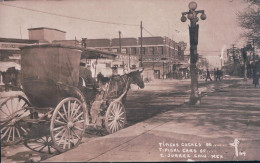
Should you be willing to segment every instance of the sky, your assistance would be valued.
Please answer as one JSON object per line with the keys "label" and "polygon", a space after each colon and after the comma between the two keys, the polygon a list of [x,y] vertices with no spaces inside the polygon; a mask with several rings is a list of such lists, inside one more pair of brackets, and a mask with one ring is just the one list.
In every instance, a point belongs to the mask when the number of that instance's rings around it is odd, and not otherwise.
{"label": "sky", "polygon": [[[145,29],[143,32],[143,37],[156,36],[166,36],[172,38],[176,41],[183,41],[188,43],[187,54],[189,50],[189,29],[188,31],[189,20],[184,23],[180,21],[181,16],[181,12],[188,11],[188,5],[191,0],[53,0],[39,0],[35,1],[31,0],[28,1],[18,0],[16,1],[8,1],[0,2],[0,37],[11,38],[19,38],[28,39],[28,28],[47,27],[59,29],[67,32],[66,39],[80,39],[84,37],[89,39],[100,38],[117,38],[119,29],[122,33],[122,37],[140,37],[140,24],[141,20]],[[236,17],[237,12],[245,10],[247,6],[246,0],[196,0],[198,5],[197,10],[205,10],[207,17],[206,21],[199,20],[199,41],[198,50],[199,54],[207,57],[212,64],[220,65],[219,57],[223,51],[235,44],[240,48],[246,43],[240,36],[244,31],[239,26]],[[27,10],[5,5],[9,5],[52,13],[60,15],[65,15],[65,17]],[[86,20],[91,20],[105,22],[112,22],[118,24],[101,23]],[[84,20],[68,18],[69,17],[76,17]]]}

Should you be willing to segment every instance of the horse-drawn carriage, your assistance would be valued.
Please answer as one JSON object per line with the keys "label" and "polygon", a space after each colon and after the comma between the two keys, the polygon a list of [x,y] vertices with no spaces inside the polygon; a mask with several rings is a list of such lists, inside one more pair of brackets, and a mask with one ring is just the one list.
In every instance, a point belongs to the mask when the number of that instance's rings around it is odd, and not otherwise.
{"label": "horse-drawn carriage", "polygon": [[[1,145],[6,145],[16,143],[22,140],[25,142],[25,145],[33,150],[41,152],[45,150],[51,153],[53,148],[59,152],[63,152],[76,146],[80,143],[85,131],[88,126],[105,128],[108,133],[113,133],[123,128],[126,123],[126,110],[122,101],[126,98],[127,91],[132,83],[144,88],[144,84],[140,75],[141,71],[136,71],[120,76],[114,77],[110,77],[107,83],[102,86],[104,89],[95,87],[95,86],[85,82],[79,75],[79,67],[84,49],[73,47],[57,45],[36,45],[22,48],[21,62],[22,84],[23,91],[26,97],[18,96],[7,98],[1,105]],[[116,82],[121,89],[116,96],[109,96],[112,84]],[[36,144],[38,141],[39,145]]]}

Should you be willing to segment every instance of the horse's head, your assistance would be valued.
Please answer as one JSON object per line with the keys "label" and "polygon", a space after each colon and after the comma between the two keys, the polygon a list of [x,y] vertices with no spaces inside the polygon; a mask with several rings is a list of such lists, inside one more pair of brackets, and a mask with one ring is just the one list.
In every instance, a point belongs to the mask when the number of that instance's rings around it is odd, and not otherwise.
{"label": "horse's head", "polygon": [[138,85],[140,88],[144,88],[144,82],[142,78],[141,74],[143,71],[143,69],[135,71],[129,73],[128,75],[131,79],[131,83],[134,84]]}
{"label": "horse's head", "polygon": [[97,82],[103,81],[102,80],[104,77],[102,73],[100,71],[97,76]]}

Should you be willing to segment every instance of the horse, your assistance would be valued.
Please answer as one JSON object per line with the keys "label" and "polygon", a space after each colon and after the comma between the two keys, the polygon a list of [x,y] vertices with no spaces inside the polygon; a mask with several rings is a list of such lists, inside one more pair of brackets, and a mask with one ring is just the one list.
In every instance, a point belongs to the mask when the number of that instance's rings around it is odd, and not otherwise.
{"label": "horse", "polygon": [[131,84],[135,84],[142,89],[144,88],[144,82],[141,76],[141,74],[143,71],[143,69],[139,70],[133,71],[127,74],[121,75],[114,75],[109,78],[110,77],[105,77],[100,73],[97,77],[98,83],[100,83],[104,84],[109,83],[107,95],[108,98],[114,97],[118,97],[124,93],[125,89],[127,89],[127,91],[125,95],[124,95],[122,99],[122,103],[125,104],[126,100],[127,93],[130,88]]}

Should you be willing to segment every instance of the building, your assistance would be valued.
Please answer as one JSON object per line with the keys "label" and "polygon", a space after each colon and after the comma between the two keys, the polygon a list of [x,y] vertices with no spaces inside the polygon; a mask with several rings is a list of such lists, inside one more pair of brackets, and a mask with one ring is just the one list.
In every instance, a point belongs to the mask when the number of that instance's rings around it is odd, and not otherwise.
{"label": "building", "polygon": [[30,28],[28,29],[29,33],[29,39],[34,40],[46,41],[50,43],[52,43],[52,41],[57,40],[64,40],[66,39],[65,35],[66,37],[66,32],[64,31],[52,28],[42,27],[38,27],[40,28]]}
{"label": "building", "polygon": [[[131,68],[140,66],[139,65],[139,58],[135,55],[131,55],[130,53],[126,53],[126,50],[121,53],[120,54],[118,48],[111,48],[110,45],[111,41],[108,39],[96,39],[88,40],[82,39],[86,41],[86,42],[75,40],[55,40],[51,43],[56,44],[58,44],[74,46],[83,47],[86,51],[95,50],[95,54],[103,54],[103,56],[101,56],[97,55],[96,57],[88,58],[82,61],[86,63],[86,65],[91,67],[92,75],[94,77],[96,77],[98,73],[102,72],[105,77],[112,75],[112,67],[117,67],[118,74],[122,75],[127,72],[130,71]],[[108,57],[108,55],[112,55],[116,57]]]}
{"label": "building", "polygon": [[20,61],[21,55],[19,47],[37,44],[43,43],[41,41],[37,40],[22,39],[6,38],[0,38],[0,82],[1,90],[3,90],[5,86],[4,82],[5,83],[11,84],[17,86],[17,81],[16,83],[13,79],[12,81],[11,78],[16,78],[18,73],[20,70]]}
{"label": "building", "polygon": [[[178,43],[172,40],[167,37],[162,37],[142,37],[142,56],[141,53],[141,38],[121,38],[119,41],[119,38],[107,39],[86,39],[86,47],[89,47],[121,54],[120,56],[127,59],[127,55],[130,59],[130,63],[126,60],[124,61],[125,67],[138,67],[138,59],[143,62],[144,72],[144,78],[156,79],[173,77],[176,72],[181,65],[186,64],[184,61],[184,51],[187,45],[186,43],[182,42]],[[131,59],[136,61],[131,61]]]}

